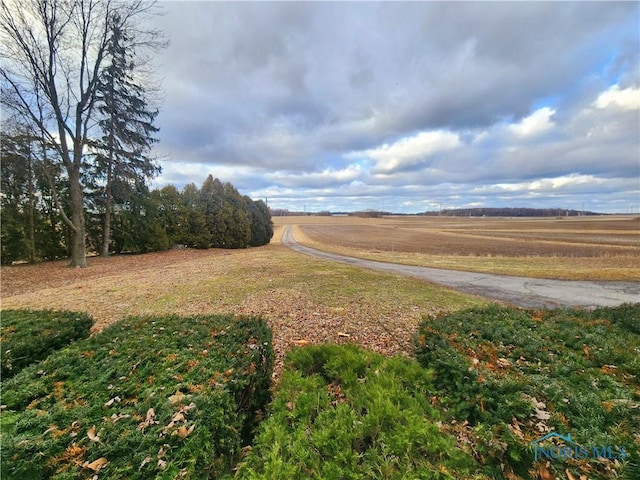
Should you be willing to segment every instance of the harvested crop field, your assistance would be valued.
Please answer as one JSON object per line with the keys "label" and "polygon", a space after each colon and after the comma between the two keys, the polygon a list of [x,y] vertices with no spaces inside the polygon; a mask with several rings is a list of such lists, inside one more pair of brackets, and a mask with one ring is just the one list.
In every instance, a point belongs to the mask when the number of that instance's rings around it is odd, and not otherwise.
{"label": "harvested crop field", "polygon": [[626,216],[601,216],[595,217],[571,217],[528,219],[437,217],[386,217],[379,219],[360,219],[353,221],[348,217],[330,217],[314,222],[304,220],[299,223],[299,241],[310,246],[365,258],[427,266],[547,278],[607,280],[640,280],[640,217]]}

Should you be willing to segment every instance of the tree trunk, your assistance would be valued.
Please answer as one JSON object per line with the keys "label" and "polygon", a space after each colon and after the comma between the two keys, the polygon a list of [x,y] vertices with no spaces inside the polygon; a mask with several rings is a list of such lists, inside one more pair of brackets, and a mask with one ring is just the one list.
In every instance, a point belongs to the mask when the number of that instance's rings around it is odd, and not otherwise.
{"label": "tree trunk", "polygon": [[80,179],[79,171],[75,169],[71,169],[69,173],[70,191],[69,189],[70,197],[71,221],[73,225],[71,233],[71,260],[69,266],[79,268],[87,267],[85,239],[85,222],[84,217],[83,194]]}
{"label": "tree trunk", "polygon": [[30,136],[27,134],[27,143],[28,153],[27,157],[28,167],[28,210],[28,259],[29,263],[35,263],[36,250],[35,247],[35,221],[34,217],[35,203],[34,186],[33,163],[31,140]]}
{"label": "tree trunk", "polygon": [[111,190],[112,165],[111,160],[109,160],[107,172],[107,176],[105,190],[105,213],[103,227],[103,242],[101,255],[105,257],[109,255],[109,249],[111,236],[110,232],[112,195]]}
{"label": "tree trunk", "polygon": [[[114,125],[115,121],[114,92],[114,78],[111,74],[109,88],[110,92],[109,99],[109,109],[110,121],[108,153],[106,178],[105,193],[105,213],[103,229],[103,236],[102,255],[106,257],[109,253],[110,235],[111,212],[112,194],[111,190],[112,176],[114,157],[114,146],[115,138]],[[114,38],[115,43],[118,37]]]}

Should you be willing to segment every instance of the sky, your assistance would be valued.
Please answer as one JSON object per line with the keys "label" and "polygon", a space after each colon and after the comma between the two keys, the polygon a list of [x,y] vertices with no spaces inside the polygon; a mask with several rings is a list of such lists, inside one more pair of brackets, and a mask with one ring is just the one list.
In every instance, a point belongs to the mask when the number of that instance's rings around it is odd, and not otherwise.
{"label": "sky", "polygon": [[234,185],[242,194],[267,201],[272,208],[307,212],[373,210],[410,213],[467,207],[519,207],[575,209],[607,213],[640,211],[640,4],[636,2],[257,2],[173,2],[159,3],[164,14],[153,18],[153,25],[164,32],[170,44],[154,57],[155,74],[163,92],[157,123],[160,141],[155,149],[163,170],[152,186],[201,184],[209,174]]}

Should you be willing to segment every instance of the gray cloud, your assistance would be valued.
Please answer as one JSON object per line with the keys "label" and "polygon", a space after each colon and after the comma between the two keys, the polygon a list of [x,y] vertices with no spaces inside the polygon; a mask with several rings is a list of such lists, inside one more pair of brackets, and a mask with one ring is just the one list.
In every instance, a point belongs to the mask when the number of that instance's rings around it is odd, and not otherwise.
{"label": "gray cloud", "polygon": [[[208,172],[234,184],[249,194],[271,197],[285,208],[289,199],[318,197],[317,204],[343,205],[339,210],[385,197],[387,206],[413,212],[438,198],[458,203],[531,201],[531,196],[516,197],[503,189],[498,195],[487,186],[581,175],[605,195],[619,178],[638,178],[639,109],[595,108],[594,101],[614,84],[638,94],[638,5],[632,2],[321,3],[163,2],[166,14],[156,22],[171,37],[171,45],[156,60],[166,99],[159,118],[161,142],[157,152],[167,157],[160,182],[185,183],[188,175]],[[410,144],[410,139],[432,139],[439,134],[446,147],[430,148]],[[578,182],[577,190],[564,190],[575,198],[592,187]],[[625,203],[637,202],[638,193],[632,187]],[[612,200],[606,203],[608,212],[619,205]],[[553,112],[545,128],[545,108]],[[404,155],[404,147],[417,149]]]}

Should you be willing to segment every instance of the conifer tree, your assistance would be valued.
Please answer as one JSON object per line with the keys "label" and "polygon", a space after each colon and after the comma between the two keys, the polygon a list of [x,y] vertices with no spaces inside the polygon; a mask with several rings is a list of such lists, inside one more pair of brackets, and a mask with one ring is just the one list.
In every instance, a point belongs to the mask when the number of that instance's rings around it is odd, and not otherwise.
{"label": "conifer tree", "polygon": [[147,91],[134,79],[135,67],[135,48],[120,16],[116,13],[111,16],[109,24],[110,36],[107,48],[108,63],[99,79],[98,90],[98,110],[103,116],[99,123],[104,135],[96,145],[98,152],[94,175],[103,181],[104,185],[96,190],[102,198],[103,220],[101,254],[108,255],[111,238],[111,216],[113,203],[128,199],[136,188],[144,185],[146,180],[152,178],[160,172],[160,168],[153,158],[148,156],[149,151],[157,139],[152,135],[160,130],[152,125],[159,111],[150,109]]}

